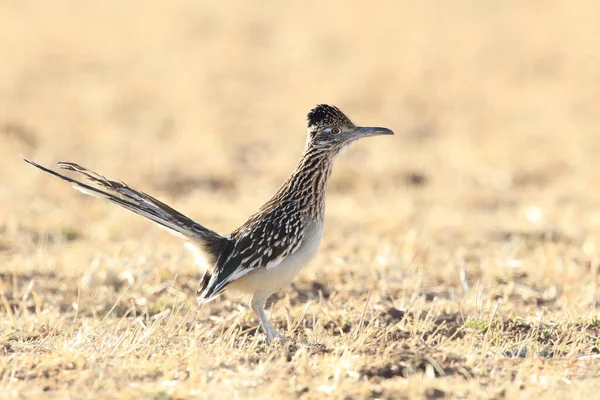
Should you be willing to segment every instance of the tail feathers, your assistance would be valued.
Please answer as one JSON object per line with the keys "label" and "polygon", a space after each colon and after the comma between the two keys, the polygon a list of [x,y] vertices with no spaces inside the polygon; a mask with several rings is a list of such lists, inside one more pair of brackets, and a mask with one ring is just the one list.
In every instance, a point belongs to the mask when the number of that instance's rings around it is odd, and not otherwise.
{"label": "tail feathers", "polygon": [[211,258],[216,259],[225,245],[229,243],[229,240],[195,222],[189,218],[148,194],[134,189],[122,182],[111,180],[103,176],[74,163],[64,162],[56,163],[59,168],[80,173],[93,183],[101,187],[105,190],[83,183],[54,171],[25,158],[26,162],[52,175],[71,183],[75,189],[96,197],[104,198],[129,210],[145,217],[172,231],[199,242]]}

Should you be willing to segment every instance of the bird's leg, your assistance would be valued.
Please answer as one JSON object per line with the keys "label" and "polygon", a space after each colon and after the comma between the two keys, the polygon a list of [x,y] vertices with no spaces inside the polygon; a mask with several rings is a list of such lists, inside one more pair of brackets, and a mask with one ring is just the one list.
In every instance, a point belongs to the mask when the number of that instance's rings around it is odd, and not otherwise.
{"label": "bird's leg", "polygon": [[265,312],[264,307],[266,300],[263,295],[256,293],[252,298],[250,305],[252,309],[255,314],[259,319],[262,327],[266,334],[267,340],[267,344],[271,344],[274,339],[282,339],[284,338],[273,326],[267,317]]}

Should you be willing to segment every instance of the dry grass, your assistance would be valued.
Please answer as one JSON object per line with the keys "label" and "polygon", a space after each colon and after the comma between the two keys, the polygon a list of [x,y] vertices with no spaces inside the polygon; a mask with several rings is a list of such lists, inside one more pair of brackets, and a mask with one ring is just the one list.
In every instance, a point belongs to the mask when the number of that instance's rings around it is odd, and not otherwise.
{"label": "dry grass", "polygon": [[[209,1],[127,1],[7,1],[0,2],[0,154],[3,158],[0,193],[0,398],[156,398],[469,398],[592,398],[600,389],[598,282],[600,247],[600,45],[600,4],[597,0],[509,2],[455,1],[361,3],[309,1],[295,4]],[[267,348],[245,301],[230,296],[196,310],[193,296],[199,276],[192,257],[177,240],[134,215],[71,191],[67,186],[27,166],[18,157],[19,152],[45,164],[63,159],[78,162],[154,194],[220,233],[230,231],[272,194],[293,166],[304,142],[304,113],[320,101],[337,104],[359,123],[385,125],[398,135],[358,143],[338,161],[330,187],[324,244],[318,257],[274,303],[272,320],[294,341]]]}

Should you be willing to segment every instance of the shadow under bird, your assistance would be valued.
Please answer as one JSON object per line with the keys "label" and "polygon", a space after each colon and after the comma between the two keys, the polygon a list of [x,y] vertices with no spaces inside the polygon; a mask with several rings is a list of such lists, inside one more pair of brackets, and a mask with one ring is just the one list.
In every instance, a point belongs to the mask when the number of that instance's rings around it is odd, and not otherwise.
{"label": "shadow under bird", "polygon": [[358,127],[334,105],[318,105],[307,114],[308,134],[305,148],[295,169],[271,199],[267,202],[241,226],[225,237],[206,228],[158,200],[121,182],[109,179],[74,163],[58,162],[57,167],[83,174],[87,179],[104,190],[81,182],[53,171],[27,159],[25,161],[44,171],[69,182],[84,193],[103,198],[145,217],[184,236],[203,250],[212,266],[204,275],[197,293],[199,304],[210,301],[229,290],[252,295],[250,305],[266,334],[267,343],[284,338],[272,325],[266,315],[264,308],[266,301],[271,295],[289,284],[304,266],[314,257],[321,242],[325,208],[326,188],[336,156],[354,141],[362,138],[383,135],[394,135],[390,129],[379,127]]}

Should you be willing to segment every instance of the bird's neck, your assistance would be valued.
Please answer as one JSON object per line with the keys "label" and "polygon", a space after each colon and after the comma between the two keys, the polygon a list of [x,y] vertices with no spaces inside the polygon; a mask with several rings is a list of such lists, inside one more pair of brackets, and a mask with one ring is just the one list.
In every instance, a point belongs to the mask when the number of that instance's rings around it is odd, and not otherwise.
{"label": "bird's neck", "polygon": [[296,202],[308,215],[311,219],[323,219],[325,210],[326,187],[330,177],[335,156],[330,149],[325,149],[312,146],[309,144],[305,149],[294,171],[283,186],[281,194],[289,200]]}

